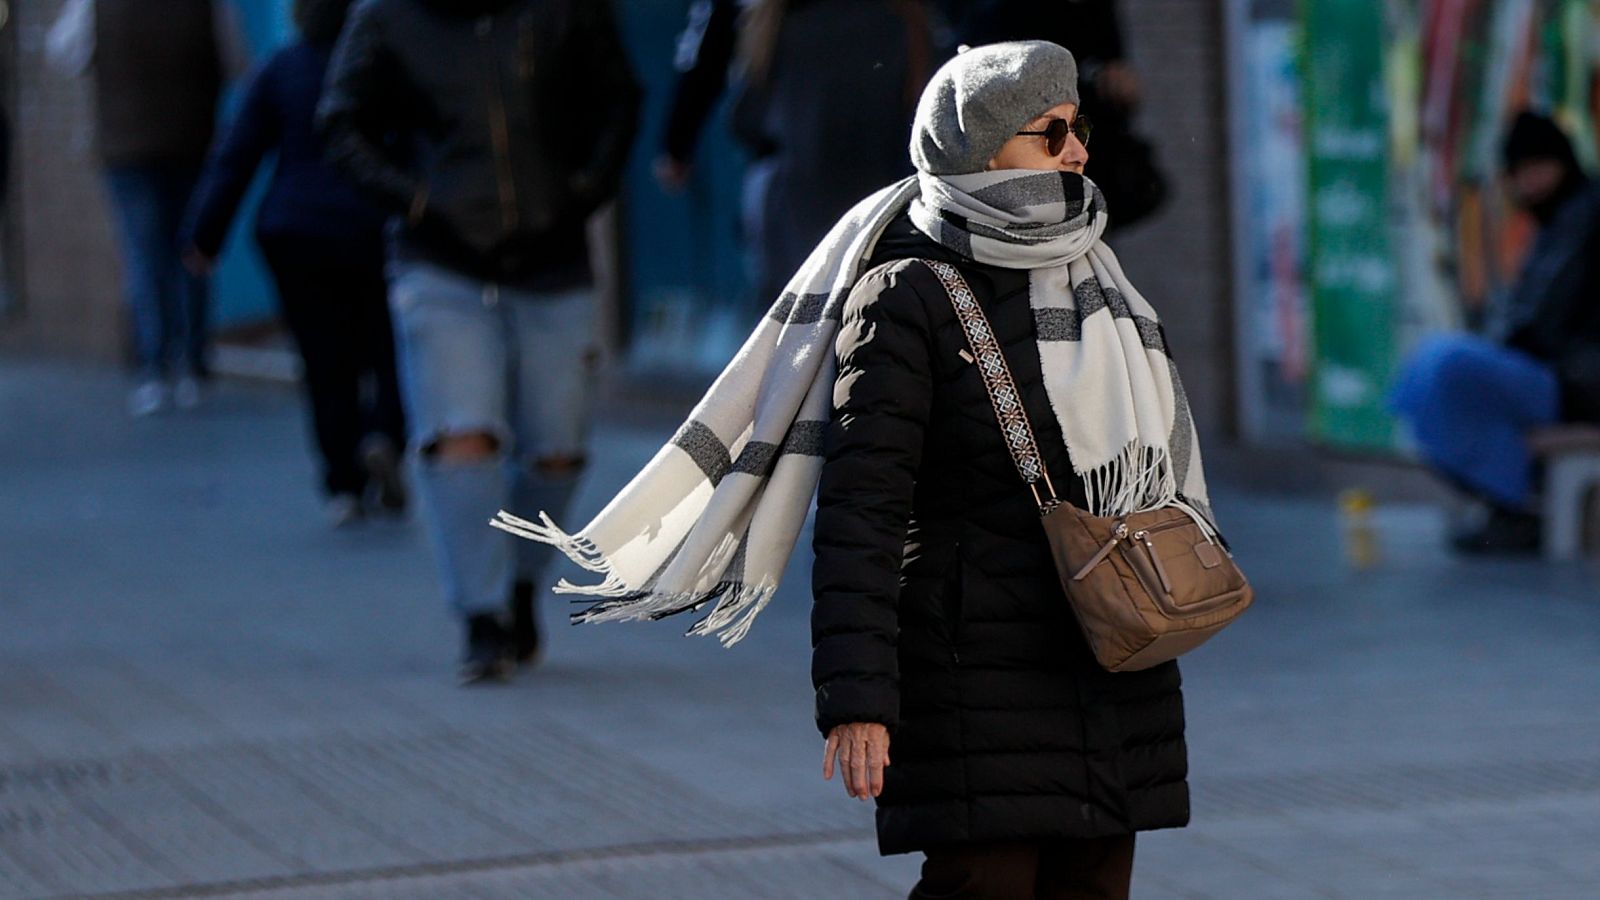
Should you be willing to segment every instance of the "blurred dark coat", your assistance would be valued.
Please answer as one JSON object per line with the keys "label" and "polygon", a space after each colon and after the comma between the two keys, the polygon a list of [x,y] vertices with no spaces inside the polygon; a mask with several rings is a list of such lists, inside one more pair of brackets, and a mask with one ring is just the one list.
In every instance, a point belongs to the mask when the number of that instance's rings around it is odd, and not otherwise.
{"label": "blurred dark coat", "polygon": [[972,5],[958,28],[961,42],[975,45],[1010,40],[1049,40],[1070,49],[1079,65],[1081,110],[1095,125],[1085,173],[1100,186],[1106,197],[1109,214],[1108,233],[1142,220],[1159,211],[1170,199],[1173,184],[1159,166],[1154,146],[1133,130],[1134,110],[1100,93],[1099,75],[1106,64],[1125,61],[1126,48],[1116,0],[1058,0],[1046,4],[1030,0],[980,0]]}
{"label": "blurred dark coat", "polygon": [[225,79],[224,57],[218,45],[212,0],[94,0],[94,73],[96,141],[102,159],[109,164],[179,163],[200,164],[213,138],[216,108]]}
{"label": "blurred dark coat", "polygon": [[931,71],[932,36],[925,17],[907,18],[902,10],[918,6],[881,0],[796,0],[789,5],[771,57],[770,72],[761,83],[745,82],[735,103],[734,126],[738,138],[768,165],[769,179],[761,206],[758,242],[762,272],[760,288],[764,300],[772,300],[838,218],[863,197],[912,172],[908,147],[916,100]]}
{"label": "blurred dark coat", "polygon": [[1600,185],[1582,178],[1540,229],[1508,297],[1504,313],[1502,343],[1552,365],[1561,383],[1563,420],[1600,422]]}
{"label": "blurred dark coat", "polygon": [[334,159],[388,209],[405,219],[394,250],[399,258],[425,260],[475,278],[536,290],[558,290],[590,281],[585,225],[589,215],[616,195],[636,126],[641,97],[608,0],[367,0],[354,7],[334,55],[319,115]]}
{"label": "blurred dark coat", "polygon": [[1093,72],[1098,65],[1123,59],[1125,50],[1117,9],[1117,0],[1060,0],[1043,4],[1035,0],[979,0],[971,4],[959,27],[963,41],[975,44],[1015,40],[1049,40],[1065,47],[1073,53],[1083,73],[1091,80]]}
{"label": "blurred dark coat", "polygon": [[343,248],[342,253],[369,255],[381,265],[383,224],[386,216],[358,192],[348,177],[326,160],[324,140],[315,127],[316,110],[331,53],[331,46],[315,46],[301,41],[277,50],[251,77],[238,110],[212,153],[191,205],[189,240],[208,256],[217,256],[241,201],[262,162],[270,153],[277,153],[273,174],[255,221],[257,238],[288,236],[319,239]]}
{"label": "blurred dark coat", "polygon": [[890,758],[877,816],[879,844],[885,854],[984,841],[1105,836],[1187,824],[1189,816],[1184,712],[1177,663],[1115,675],[1097,665],[1065,600],[1032,497],[1014,467],[977,368],[958,355],[968,343],[937,277],[913,258],[944,259],[963,271],[1003,347],[1054,482],[1077,505],[1086,502],[1044,385],[1026,272],[976,264],[939,247],[901,216],[880,241],[869,272],[852,291],[838,338],[839,367],[815,519],[813,666],[818,725],[825,734],[839,723],[878,722],[891,728]]}

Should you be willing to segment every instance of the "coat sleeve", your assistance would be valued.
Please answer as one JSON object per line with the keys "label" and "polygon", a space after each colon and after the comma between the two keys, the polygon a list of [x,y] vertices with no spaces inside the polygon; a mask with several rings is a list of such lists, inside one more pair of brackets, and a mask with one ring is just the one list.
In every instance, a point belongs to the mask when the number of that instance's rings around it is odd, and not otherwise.
{"label": "coat sleeve", "polygon": [[327,80],[318,108],[317,124],[325,136],[328,158],[386,210],[417,219],[426,207],[426,190],[422,180],[392,159],[383,140],[400,125],[398,87],[405,79],[384,41],[376,3],[360,2],[353,7],[330,62]]}
{"label": "coat sleeve", "polygon": [[262,160],[280,141],[280,119],[276,111],[272,88],[279,60],[275,56],[254,73],[245,90],[243,100],[227,129],[215,143],[200,182],[191,201],[187,227],[188,241],[209,258],[217,256],[225,242],[230,226]]}
{"label": "coat sleeve", "polygon": [[583,87],[587,100],[579,105],[587,121],[579,127],[591,133],[593,140],[587,162],[570,178],[578,214],[586,215],[615,197],[618,192],[640,116],[643,94],[622,41],[611,0],[583,0],[576,39],[584,49],[582,57],[593,67]]}
{"label": "coat sleeve", "polygon": [[812,641],[817,724],[825,735],[837,724],[874,721],[895,729],[899,713],[897,645],[900,573],[932,391],[929,328],[922,300],[904,275],[904,263],[876,269],[858,283],[847,303],[837,341],[838,369],[819,491],[814,534]]}
{"label": "coat sleeve", "polygon": [[664,128],[661,153],[680,163],[687,164],[691,159],[699,137],[725,87],[736,43],[739,6],[735,0],[699,0],[691,6],[688,26],[679,39],[677,65],[679,75]]}

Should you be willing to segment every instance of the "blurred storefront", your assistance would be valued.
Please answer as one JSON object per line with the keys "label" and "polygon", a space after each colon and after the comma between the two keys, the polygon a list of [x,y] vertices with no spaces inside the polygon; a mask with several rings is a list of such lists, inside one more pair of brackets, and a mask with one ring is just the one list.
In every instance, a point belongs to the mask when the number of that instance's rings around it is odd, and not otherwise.
{"label": "blurred storefront", "polygon": [[1583,0],[1231,0],[1227,4],[1234,169],[1234,241],[1240,417],[1245,437],[1260,442],[1286,442],[1305,437],[1326,446],[1364,451],[1393,451],[1404,442],[1384,408],[1384,394],[1396,363],[1417,338],[1433,330],[1476,326],[1513,276],[1531,231],[1525,217],[1507,207],[1497,181],[1500,132],[1523,107],[1553,113],[1573,135],[1584,163],[1595,163],[1595,70],[1597,3]]}

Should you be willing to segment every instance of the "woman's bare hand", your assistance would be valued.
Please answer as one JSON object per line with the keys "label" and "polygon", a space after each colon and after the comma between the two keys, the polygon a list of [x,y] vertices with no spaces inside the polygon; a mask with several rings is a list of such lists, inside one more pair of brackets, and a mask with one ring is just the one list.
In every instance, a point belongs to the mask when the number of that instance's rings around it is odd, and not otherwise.
{"label": "woman's bare hand", "polygon": [[825,780],[831,780],[837,763],[848,796],[862,800],[878,797],[883,792],[884,770],[890,763],[889,752],[890,737],[886,727],[877,723],[852,723],[834,727],[828,735],[825,747],[823,774]]}

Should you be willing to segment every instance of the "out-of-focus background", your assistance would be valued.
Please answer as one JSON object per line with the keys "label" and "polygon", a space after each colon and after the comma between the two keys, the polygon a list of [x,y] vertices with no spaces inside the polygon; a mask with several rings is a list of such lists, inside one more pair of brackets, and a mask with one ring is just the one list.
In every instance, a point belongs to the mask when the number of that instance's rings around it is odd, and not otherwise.
{"label": "out-of-focus background", "polygon": [[[256,177],[210,278],[210,369],[201,394],[143,408],[112,193],[96,139],[95,82],[47,60],[58,0],[0,1],[0,98],[7,168],[0,222],[0,897],[157,896],[900,897],[915,880],[918,859],[877,857],[868,810],[822,779],[808,676],[809,530],[780,594],[748,640],[731,650],[681,635],[681,623],[565,628],[550,607],[543,665],[498,688],[463,690],[449,676],[458,645],[416,514],[330,529],[297,382],[303,370],[250,224],[269,172]],[[1395,416],[1388,395],[1415,349],[1442,334],[1487,334],[1549,221],[1525,214],[1508,196],[1501,142],[1518,112],[1538,111],[1561,127],[1582,170],[1596,170],[1600,5],[1586,0],[1123,0],[1117,49],[1102,52],[1108,97],[1127,91],[1125,132],[1151,155],[1129,178],[1160,181],[1159,198],[1108,237],[1132,280],[1163,314],[1205,445],[1219,516],[1259,594],[1251,614],[1184,663],[1194,824],[1139,838],[1135,897],[1594,897],[1600,888],[1600,440],[1571,396],[1560,414],[1518,425],[1536,480],[1525,509],[1497,510],[1435,466],[1426,431]],[[708,92],[682,160],[664,138],[716,3],[615,0],[619,31],[645,97],[620,195],[589,223],[607,355],[591,459],[568,518],[586,520],[669,436],[768,304],[751,245],[750,177],[770,156],[733,136],[737,82]],[[255,62],[294,37],[288,2],[221,0]],[[980,3],[926,5],[937,60],[950,54]],[[219,133],[239,106],[238,77],[220,95]],[[1576,295],[1594,322],[1600,279]]]}

